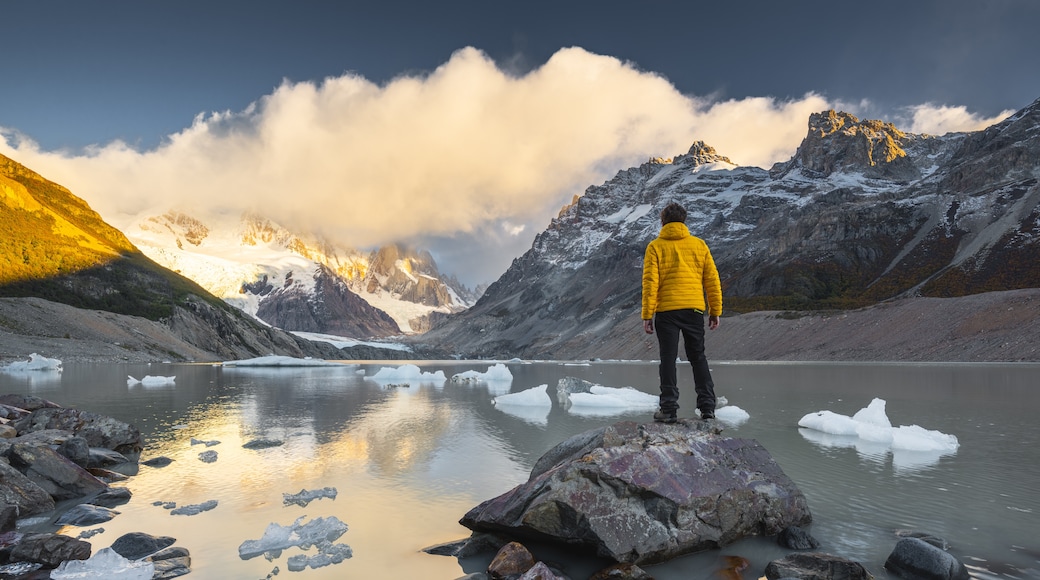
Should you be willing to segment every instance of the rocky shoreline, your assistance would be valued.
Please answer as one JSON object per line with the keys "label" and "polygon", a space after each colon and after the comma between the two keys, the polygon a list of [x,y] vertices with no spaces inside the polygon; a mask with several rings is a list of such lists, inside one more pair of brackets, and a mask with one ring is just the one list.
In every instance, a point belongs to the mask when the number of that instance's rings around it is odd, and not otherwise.
{"label": "rocky shoreline", "polygon": [[[174,538],[160,538],[141,533],[130,533],[120,537],[112,545],[93,554],[87,531],[76,538],[59,533],[22,533],[16,529],[17,521],[34,516],[42,517],[55,514],[53,525],[89,526],[113,519],[119,512],[110,509],[130,501],[132,494],[128,487],[115,484],[129,479],[121,471],[134,472],[144,442],[137,427],[95,413],[66,408],[33,395],[0,395],[0,577],[21,580],[48,578],[83,578],[77,574],[86,569],[119,570],[132,569],[156,579],[174,578],[190,572],[190,555],[186,549],[174,546]],[[70,503],[77,504],[67,509],[57,509]]]}

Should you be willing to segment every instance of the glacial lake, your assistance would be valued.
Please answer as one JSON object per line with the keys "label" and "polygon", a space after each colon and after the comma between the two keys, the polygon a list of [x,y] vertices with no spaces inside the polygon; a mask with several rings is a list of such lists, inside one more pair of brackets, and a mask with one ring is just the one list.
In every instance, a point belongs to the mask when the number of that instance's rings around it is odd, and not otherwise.
{"label": "glacial lake", "polygon": [[[325,368],[237,368],[198,364],[66,364],[63,372],[0,372],[0,392],[33,394],[66,406],[108,415],[141,428],[146,444],[141,461],[163,455],[175,461],[164,468],[141,466],[125,484],[134,494],[111,521],[85,528],[66,527],[60,531],[74,537],[87,530],[95,553],[129,531],[174,537],[191,554],[192,578],[267,579],[277,567],[280,578],[398,578],[453,579],[484,569],[492,556],[463,559],[425,554],[421,549],[470,535],[457,521],[472,507],[525,481],[534,462],[549,448],[575,434],[623,420],[651,421],[651,411],[579,413],[558,406],[554,388],[561,377],[577,377],[610,387],[630,386],[656,395],[657,365],[651,362],[506,362],[513,380],[454,384],[449,378],[465,371],[486,372],[494,361],[413,362],[425,372],[442,371],[449,381],[378,381],[371,377],[382,368],[399,368],[407,361],[384,361]],[[882,567],[903,529],[942,536],[975,578],[1040,578],[1040,364],[930,364],[748,363],[712,361],[717,393],[750,415],[747,420],[724,423],[726,436],[758,439],[805,494],[815,520],[809,529],[825,552],[861,562],[877,578],[895,578]],[[850,416],[880,397],[893,426],[914,425],[957,437],[959,445],[953,452],[908,451],[797,427],[802,416],[823,410]],[[288,558],[317,551],[291,547],[274,556],[240,557],[239,546],[262,537],[270,523],[286,526],[333,516],[350,527],[335,543],[350,545],[352,557],[334,565],[290,573]],[[771,538],[756,538],[645,568],[658,580],[716,578],[722,555],[740,555],[752,561],[746,578],[760,578],[767,563],[788,553]],[[582,554],[531,544],[537,558],[552,562],[575,580],[585,578],[608,563]],[[551,409],[508,412],[492,403],[495,396],[546,384],[553,401]],[[681,365],[681,416],[692,417],[694,402],[690,365]],[[335,487],[336,495],[287,506],[284,495]],[[173,376],[175,383],[158,386],[127,385],[127,376]],[[193,506],[214,500],[217,507],[194,515],[173,515],[170,506]],[[242,444],[260,438],[284,441],[281,446],[250,451]],[[31,521],[30,529],[56,531],[50,518]],[[205,463],[198,456],[215,450],[217,460]]]}

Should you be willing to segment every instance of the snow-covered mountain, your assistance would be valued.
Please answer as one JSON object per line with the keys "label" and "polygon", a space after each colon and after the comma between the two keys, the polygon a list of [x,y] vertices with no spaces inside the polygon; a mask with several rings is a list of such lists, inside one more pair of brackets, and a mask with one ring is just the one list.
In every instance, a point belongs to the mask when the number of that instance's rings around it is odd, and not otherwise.
{"label": "snow-covered mountain", "polygon": [[451,317],[419,339],[468,357],[594,358],[598,345],[631,338],[639,325],[641,264],[645,247],[659,232],[659,211],[673,199],[687,207],[690,231],[708,242],[722,277],[726,311],[858,308],[902,296],[957,296],[999,290],[1040,287],[1040,186],[1040,99],[1004,121],[982,131],[938,136],[907,134],[890,124],[832,111],[811,115],[807,135],[791,160],[768,169],[738,166],[701,141],[673,159],[656,159],[621,172],[602,185],[590,187],[565,208],[471,309]]}
{"label": "snow-covered mountain", "polygon": [[161,215],[142,218],[126,229],[126,235],[141,251],[160,264],[191,279],[220,298],[267,323],[286,330],[321,333],[358,338],[383,337],[424,331],[432,314],[449,314],[469,307],[477,297],[453,277],[440,274],[430,254],[390,245],[369,253],[338,246],[321,239],[298,235],[270,220],[256,215],[244,215],[230,224],[204,223],[201,219],[172,210]]}

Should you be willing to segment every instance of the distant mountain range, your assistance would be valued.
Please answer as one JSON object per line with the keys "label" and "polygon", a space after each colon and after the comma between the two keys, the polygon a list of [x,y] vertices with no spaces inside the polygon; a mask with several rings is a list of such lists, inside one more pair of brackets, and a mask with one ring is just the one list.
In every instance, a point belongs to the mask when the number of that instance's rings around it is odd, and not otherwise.
{"label": "distant mountain range", "polygon": [[370,252],[337,246],[329,241],[292,232],[267,218],[249,213],[230,223],[205,223],[199,218],[173,211],[140,220],[127,229],[127,234],[139,249],[158,263],[193,280],[217,296],[270,325],[287,330],[330,334],[358,338],[385,337],[427,330],[431,313],[445,315],[463,310],[474,303],[477,296],[453,276],[441,275],[431,254],[392,244]]}
{"label": "distant mountain range", "polygon": [[832,111],[811,115],[807,135],[792,158],[767,170],[738,166],[701,141],[674,159],[653,159],[577,196],[471,309],[453,316],[418,339],[468,358],[564,358],[614,352],[609,346],[639,326],[641,264],[644,248],[659,233],[659,211],[673,199],[688,208],[690,231],[708,242],[723,279],[726,314],[765,310],[809,310],[857,308],[907,296],[952,297],[1001,290],[1040,287],[1040,105],[1040,99],[1004,121],[981,131],[937,136],[906,134],[890,124]]}

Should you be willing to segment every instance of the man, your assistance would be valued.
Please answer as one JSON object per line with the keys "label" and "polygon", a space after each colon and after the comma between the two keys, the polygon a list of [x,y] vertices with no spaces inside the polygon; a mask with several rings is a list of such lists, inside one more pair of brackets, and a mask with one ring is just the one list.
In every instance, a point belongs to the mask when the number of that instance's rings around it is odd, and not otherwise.
{"label": "man", "polygon": [[687,212],[681,205],[671,202],[660,212],[662,227],[658,237],[649,243],[645,253],[642,280],[642,315],[644,331],[652,335],[656,328],[660,351],[660,407],[654,416],[655,422],[674,423],[677,419],[678,397],[676,361],[680,333],[683,338],[686,354],[693,368],[697,406],[702,419],[713,419],[716,403],[713,383],[704,351],[704,314],[708,313],[708,327],[713,330],[718,327],[722,310],[722,293],[719,275],[707,244],[701,239],[691,235],[685,223]]}

